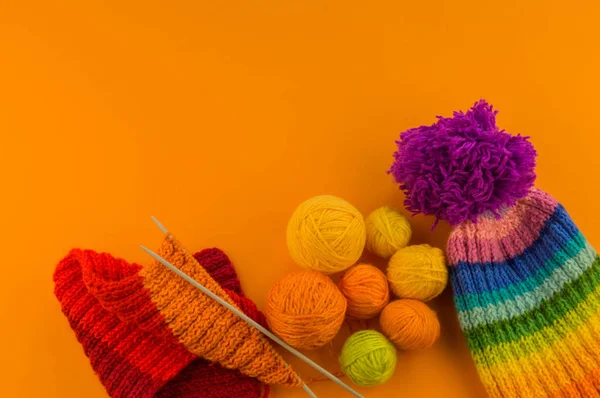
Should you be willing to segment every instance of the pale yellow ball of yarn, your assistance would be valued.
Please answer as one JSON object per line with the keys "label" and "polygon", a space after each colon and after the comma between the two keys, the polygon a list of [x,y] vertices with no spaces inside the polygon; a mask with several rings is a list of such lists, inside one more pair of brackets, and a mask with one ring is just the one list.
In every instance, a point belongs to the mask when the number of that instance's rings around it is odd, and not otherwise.
{"label": "pale yellow ball of yarn", "polygon": [[335,196],[325,195],[313,197],[301,204],[296,210],[289,221],[287,229],[287,244],[291,256],[298,265],[328,274],[343,271],[357,262],[363,251],[366,238],[366,230],[364,220],[360,212],[348,202]]}
{"label": "pale yellow ball of yarn", "polygon": [[365,222],[367,234],[366,247],[368,250],[382,258],[389,258],[400,249],[408,245],[412,235],[412,232],[410,224],[406,217],[399,211],[390,207],[384,206],[373,211],[367,218]]}
{"label": "pale yellow ball of yarn", "polygon": [[448,277],[445,258],[442,250],[424,244],[420,245],[408,246],[397,251],[390,259],[387,271],[387,276],[392,292],[401,298],[406,298],[427,301],[439,295],[447,285]]}

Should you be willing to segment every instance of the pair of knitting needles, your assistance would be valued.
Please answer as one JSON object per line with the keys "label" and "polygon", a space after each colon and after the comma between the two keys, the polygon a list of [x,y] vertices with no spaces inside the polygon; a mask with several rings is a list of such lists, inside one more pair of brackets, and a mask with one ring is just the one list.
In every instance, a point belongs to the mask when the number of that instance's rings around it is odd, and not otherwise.
{"label": "pair of knitting needles", "polygon": [[[292,347],[287,344],[268,330],[256,322],[241,311],[227,302],[210,290],[192,278],[172,264],[154,252],[142,245],[141,246],[142,249],[155,259],[175,273],[183,279],[220,304],[225,307],[247,323],[265,335],[285,349],[340,386],[345,389],[356,397],[361,398],[365,398],[338,378]],[[307,385],[303,382],[302,387],[307,394],[312,398],[318,398]],[[151,217],[158,227],[165,235],[168,231],[155,217]]]}

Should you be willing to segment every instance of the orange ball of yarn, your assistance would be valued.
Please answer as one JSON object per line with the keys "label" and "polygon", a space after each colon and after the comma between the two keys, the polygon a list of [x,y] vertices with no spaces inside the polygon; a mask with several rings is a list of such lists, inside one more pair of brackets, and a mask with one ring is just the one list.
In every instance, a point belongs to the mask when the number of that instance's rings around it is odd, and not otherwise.
{"label": "orange ball of yarn", "polygon": [[406,350],[423,349],[431,347],[437,340],[440,335],[440,325],[436,313],[425,304],[417,300],[405,299],[394,301],[387,305],[383,310],[380,317],[380,325],[384,333],[389,339],[395,343],[398,348]]}
{"label": "orange ball of yarn", "polygon": [[389,302],[389,289],[386,276],[377,268],[371,265],[365,264],[360,264],[349,269],[340,280],[339,285],[340,290],[347,300],[347,314],[350,318],[359,319],[368,319],[378,315],[381,311]]}
{"label": "orange ball of yarn", "polygon": [[267,298],[265,313],[269,325],[273,332],[289,344],[299,349],[316,349],[332,341],[338,332],[344,320],[347,305],[346,300],[332,280],[319,272],[309,270],[287,274],[271,288]]}

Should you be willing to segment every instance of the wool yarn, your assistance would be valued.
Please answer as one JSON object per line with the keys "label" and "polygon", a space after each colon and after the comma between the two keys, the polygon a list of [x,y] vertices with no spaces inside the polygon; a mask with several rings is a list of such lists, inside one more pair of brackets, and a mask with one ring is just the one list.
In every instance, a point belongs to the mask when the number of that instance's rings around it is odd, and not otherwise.
{"label": "wool yarn", "polygon": [[389,262],[387,272],[387,276],[391,289],[398,297],[427,301],[439,295],[447,285],[448,275],[444,254],[440,249],[432,247],[426,244],[409,246],[401,249],[392,256]]}
{"label": "wool yarn", "polygon": [[347,305],[346,300],[335,284],[326,276],[318,272],[310,270],[304,270],[288,274],[274,284],[269,293],[266,301],[265,314],[269,325],[272,331],[293,347],[304,349],[317,349],[332,341],[338,332],[344,320]]}
{"label": "wool yarn", "polygon": [[[291,386],[301,386],[301,379],[274,349],[263,335],[236,315],[191,285],[157,261],[145,266],[127,264],[121,261],[92,257],[87,253],[83,253],[84,260],[78,260],[79,266],[68,263],[62,264],[58,268],[70,266],[81,273],[83,282],[91,295],[107,310],[127,325],[137,325],[145,331],[151,333],[146,346],[137,347],[135,353],[148,352],[160,357],[159,351],[152,351],[156,337],[169,344],[166,349],[183,356],[200,357],[230,369],[237,369],[251,377],[255,377],[266,384],[279,384]],[[231,305],[237,306],[235,300],[221,287],[172,234],[167,234],[157,252],[160,256],[213,292]],[[98,325],[100,333],[106,325]]]}
{"label": "wool yarn", "polygon": [[371,252],[385,259],[389,258],[398,250],[408,245],[412,235],[411,227],[407,218],[399,211],[388,206],[384,206],[375,210],[369,214],[365,221],[367,237],[366,240],[366,248]]}
{"label": "wool yarn", "polygon": [[[222,398],[234,396],[242,398],[259,398],[268,396],[268,385],[263,385],[256,379],[243,374],[238,370],[231,370],[193,355],[170,335],[167,328],[151,328],[149,323],[130,323],[117,314],[124,309],[140,306],[145,308],[149,320],[160,320],[161,316],[156,307],[152,305],[144,290],[140,290],[138,295],[112,296],[109,301],[104,301],[84,276],[91,268],[103,275],[115,292],[127,293],[127,288],[136,278],[121,278],[125,274],[142,268],[111,256],[88,250],[73,249],[57,266],[54,274],[55,292],[63,311],[90,361],[95,372],[111,397],[125,398],[129,397],[192,398]],[[197,262],[222,286],[227,286],[229,296],[246,314],[262,325],[266,325],[264,317],[251,300],[244,296],[234,268],[225,253],[218,249],[207,249],[193,255]],[[108,287],[105,283],[100,282],[99,286]]]}
{"label": "wool yarn", "polygon": [[360,386],[375,386],[384,383],[392,377],[396,366],[397,354],[395,347],[385,336],[378,332],[373,330],[364,330],[355,333],[347,339],[344,345],[339,359],[342,371],[346,375],[355,383]]}
{"label": "wool yarn", "polygon": [[360,264],[350,268],[343,276],[338,285],[347,302],[347,309],[346,313],[349,318],[358,319],[368,319],[377,316],[381,311],[389,302],[389,289],[386,277],[380,270],[372,265],[366,264]]}
{"label": "wool yarn", "polygon": [[314,197],[304,202],[295,210],[287,226],[287,244],[291,256],[298,265],[328,274],[335,273],[346,269],[357,262],[363,251],[366,237],[366,231],[363,217],[357,209],[345,200],[329,195]]}
{"label": "wool yarn", "polygon": [[482,99],[466,112],[458,111],[451,117],[438,117],[434,125],[418,127],[402,134],[393,172],[402,188],[407,190],[408,205],[415,211],[432,214],[449,221],[454,227],[447,242],[448,267],[458,318],[479,374],[490,398],[523,397],[600,397],[600,256],[577,226],[564,206],[543,190],[534,188],[536,151],[526,137],[510,134],[496,126],[496,111]]}
{"label": "wool yarn", "polygon": [[535,182],[535,164],[536,152],[528,137],[510,134],[496,127],[496,112],[484,99],[476,103],[467,113],[455,112],[453,117],[438,117],[434,125],[412,128],[402,133],[396,142],[398,149],[393,155],[395,160],[388,172],[393,175],[405,194],[404,202],[407,210],[414,214],[421,213],[435,216],[437,220],[448,220],[453,226],[467,220],[476,221],[478,215],[488,212],[497,215],[506,206],[513,206],[520,199],[527,195]]}
{"label": "wool yarn", "polygon": [[430,347],[436,342],[440,335],[440,325],[436,313],[425,304],[417,300],[405,299],[390,302],[383,310],[380,316],[380,325],[384,334],[399,348],[406,350],[425,349]]}

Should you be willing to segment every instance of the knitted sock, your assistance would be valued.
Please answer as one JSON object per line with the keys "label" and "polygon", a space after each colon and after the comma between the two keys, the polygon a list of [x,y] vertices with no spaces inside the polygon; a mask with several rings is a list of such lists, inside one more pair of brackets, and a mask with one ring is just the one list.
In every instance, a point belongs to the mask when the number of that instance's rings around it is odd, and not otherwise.
{"label": "knitted sock", "polygon": [[[111,397],[152,397],[156,392],[159,397],[228,397],[257,398],[261,396],[261,383],[254,378],[248,377],[236,370],[230,370],[196,357],[188,351],[167,332],[161,335],[143,330],[134,323],[123,322],[114,312],[108,311],[91,291],[100,288],[101,283],[86,285],[83,277],[84,269],[93,268],[111,282],[114,292],[127,291],[126,287],[118,288],[119,281],[123,276],[141,269],[140,265],[130,264],[109,255],[74,249],[58,265],[54,275],[55,293],[93,368]],[[250,300],[244,297],[234,269],[226,255],[218,249],[207,249],[194,256],[214,277],[216,281],[231,289],[230,294],[239,305],[250,317],[264,325],[264,317]],[[152,307],[143,296],[138,296],[138,305]],[[110,301],[120,300],[118,294],[103,300],[111,306]],[[267,395],[269,386],[264,386]]]}

